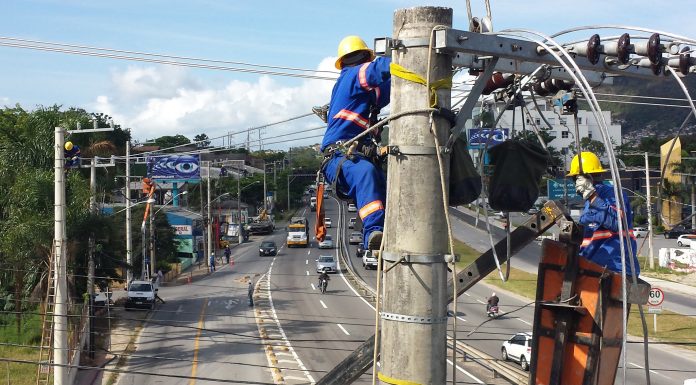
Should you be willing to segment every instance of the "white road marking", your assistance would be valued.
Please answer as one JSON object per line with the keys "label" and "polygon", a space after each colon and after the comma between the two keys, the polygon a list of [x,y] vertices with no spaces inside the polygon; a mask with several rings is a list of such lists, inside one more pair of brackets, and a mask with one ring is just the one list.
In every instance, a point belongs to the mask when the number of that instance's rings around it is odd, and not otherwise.
{"label": "white road marking", "polygon": [[477,303],[478,302],[482,304],[486,304],[486,302],[481,301],[483,300],[477,299]]}
{"label": "white road marking", "polygon": [[[457,365],[456,367],[458,371],[462,372],[473,380],[480,384],[485,384],[485,383],[470,373],[459,366]],[[451,360],[447,359],[447,363],[450,365],[454,365]]]}
{"label": "white road marking", "polygon": [[177,314],[181,313],[182,311],[183,313],[183,305],[179,305],[176,311]]}
{"label": "white road marking", "polygon": [[308,265],[308,258],[306,261],[306,265]]}
{"label": "white road marking", "polygon": [[337,324],[337,325],[346,335],[350,335],[348,331],[340,324]]}
{"label": "white road marking", "polygon": [[[654,374],[659,375],[667,378],[670,378],[654,370],[651,369],[648,371]],[[629,365],[633,366],[640,369],[644,369],[644,367],[634,363],[630,362],[629,361]]]}
{"label": "white road marking", "polygon": [[311,251],[312,250],[308,250],[307,253],[307,255],[310,255]]}
{"label": "white road marking", "polygon": [[319,301],[323,307],[323,308],[328,309],[328,308],[325,303],[321,300],[319,300]]}
{"label": "white road marking", "polygon": [[463,321],[463,322],[467,322],[467,320],[461,317],[457,316],[456,317],[457,319]]}
{"label": "white road marking", "polygon": [[306,275],[309,276],[310,275],[308,270],[307,272],[306,270]]}
{"label": "white road marking", "polygon": [[517,320],[526,324],[530,326],[532,325],[531,323],[527,321],[520,318],[517,318]]}
{"label": "white road marking", "polygon": [[312,282],[311,285],[311,286],[313,290],[316,290],[316,288]]}
{"label": "white road marking", "polygon": [[465,292],[464,293],[465,295],[470,297],[471,295],[469,293]]}

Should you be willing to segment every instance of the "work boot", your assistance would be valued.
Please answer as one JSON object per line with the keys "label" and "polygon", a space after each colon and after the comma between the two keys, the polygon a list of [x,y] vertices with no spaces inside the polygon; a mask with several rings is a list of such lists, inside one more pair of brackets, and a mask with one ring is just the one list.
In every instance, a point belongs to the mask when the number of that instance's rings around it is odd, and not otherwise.
{"label": "work boot", "polygon": [[328,123],[328,112],[329,106],[327,103],[326,105],[320,106],[316,106],[312,107],[312,112],[318,116],[324,123]]}
{"label": "work boot", "polygon": [[371,250],[379,250],[381,245],[383,235],[383,231],[374,231],[369,235],[368,242],[368,249]]}

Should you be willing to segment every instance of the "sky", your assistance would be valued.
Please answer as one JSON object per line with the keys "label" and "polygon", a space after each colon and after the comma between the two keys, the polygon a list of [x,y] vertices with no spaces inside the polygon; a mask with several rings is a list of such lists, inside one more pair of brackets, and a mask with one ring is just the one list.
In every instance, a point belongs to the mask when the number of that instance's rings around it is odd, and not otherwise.
{"label": "sky", "polygon": [[[0,43],[16,42],[5,38],[14,38],[280,67],[305,69],[303,73],[331,79],[338,41],[348,35],[359,35],[371,45],[372,39],[391,35],[394,10],[416,6],[444,6],[454,9],[453,29],[468,29],[466,1],[434,1],[428,2],[385,0],[325,1],[228,1],[131,0],[109,1],[81,0],[3,0]],[[25,110],[57,104],[64,108],[75,107],[112,116],[115,122],[131,129],[132,136],[141,142],[158,136],[182,134],[191,137],[203,132],[212,138],[226,136],[224,144],[241,145],[247,138],[246,130],[308,114],[313,106],[328,103],[334,81],[201,68],[188,68],[163,64],[76,55],[0,46],[0,106],[20,104]],[[696,38],[694,0],[684,0],[674,7],[645,0],[587,0],[576,2],[541,0],[490,0],[494,30],[525,28],[549,34],[575,26],[617,24],[654,28]],[[320,142],[321,128],[322,122],[313,115],[264,128],[261,132],[263,148],[281,149]],[[569,35],[561,41],[585,40],[594,32],[605,36],[616,35],[616,31],[602,29]],[[286,73],[292,71],[221,63],[207,64]],[[471,0],[474,16],[485,16],[484,0]],[[258,134],[255,130],[251,148],[259,148]],[[224,145],[221,138],[212,144]]]}

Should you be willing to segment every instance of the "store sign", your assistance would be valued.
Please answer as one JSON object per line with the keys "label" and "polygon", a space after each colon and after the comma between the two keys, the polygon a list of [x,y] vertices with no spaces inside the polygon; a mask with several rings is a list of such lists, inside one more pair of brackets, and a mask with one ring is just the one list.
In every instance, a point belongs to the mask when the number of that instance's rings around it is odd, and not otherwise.
{"label": "store sign", "polygon": [[175,229],[176,235],[192,235],[192,226],[190,225],[173,225],[172,227]]}

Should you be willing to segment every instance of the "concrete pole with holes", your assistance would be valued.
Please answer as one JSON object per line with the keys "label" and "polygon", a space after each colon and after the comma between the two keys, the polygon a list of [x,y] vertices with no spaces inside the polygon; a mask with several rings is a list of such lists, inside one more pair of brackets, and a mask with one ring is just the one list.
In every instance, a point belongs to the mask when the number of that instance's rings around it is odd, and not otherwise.
{"label": "concrete pole with holes", "polygon": [[646,201],[647,205],[648,227],[648,250],[649,254],[648,257],[649,265],[650,269],[654,269],[653,239],[652,211],[651,199],[650,180],[648,156],[647,152],[644,153],[645,161],[646,183]]}
{"label": "concrete pole with holes", "polygon": [[[54,162],[54,278],[55,289],[53,322],[54,334],[53,349],[54,369],[53,384],[58,385],[67,385],[69,369],[68,354],[68,309],[67,304],[69,297],[67,290],[67,269],[65,245],[66,241],[66,228],[65,224],[66,218],[65,207],[66,203],[65,194],[64,149],[64,130],[60,127],[55,127]],[[52,300],[48,297],[47,301]]]}
{"label": "concrete pole with holes", "polygon": [[[445,384],[446,380],[447,272],[443,256],[449,252],[439,168],[429,114],[420,113],[405,116],[390,122],[389,144],[403,148],[405,153],[412,149],[422,155],[391,156],[389,160],[384,252],[385,265],[393,263],[388,261],[407,255],[415,262],[399,264],[384,275],[384,294],[381,324],[381,365],[378,369],[381,383]],[[427,44],[413,42],[420,40],[428,41],[434,26],[452,26],[452,9],[440,7],[418,7],[398,10],[394,12],[393,37],[413,45],[393,52],[392,61],[426,78],[429,51]],[[393,114],[429,107],[429,92],[423,85],[392,76],[391,109]],[[430,73],[431,82],[451,76],[451,56],[432,53]],[[441,146],[447,141],[450,124],[436,116],[434,128]],[[451,97],[449,88],[437,92],[439,106],[450,108]],[[449,156],[444,156],[445,180],[448,180]]]}

